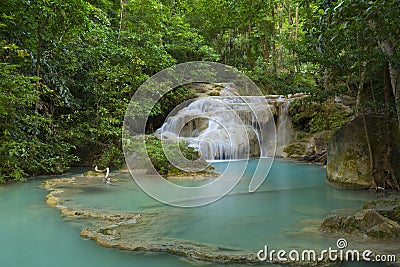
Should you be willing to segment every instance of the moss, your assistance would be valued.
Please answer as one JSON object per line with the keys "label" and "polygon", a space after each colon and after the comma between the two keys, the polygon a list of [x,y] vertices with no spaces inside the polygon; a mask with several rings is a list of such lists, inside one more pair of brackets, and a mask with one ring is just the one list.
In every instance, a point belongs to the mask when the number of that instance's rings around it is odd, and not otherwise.
{"label": "moss", "polygon": [[307,141],[305,140],[309,138],[312,136],[308,133],[303,131],[296,131],[295,134],[295,140],[302,140]]}
{"label": "moss", "polygon": [[328,130],[334,131],[338,129],[346,123],[349,119],[349,114],[336,106],[331,104],[327,101],[323,103],[312,102],[305,100],[300,100],[292,102],[289,108],[289,114],[292,118],[292,121],[296,129],[301,130],[312,133]]}
{"label": "moss", "polygon": [[213,91],[207,94],[210,96],[220,96],[220,92],[217,92]]}
{"label": "moss", "polygon": [[105,174],[102,172],[90,171],[88,171],[84,173],[83,176],[93,176],[100,177],[104,177]]}
{"label": "moss", "polygon": [[213,177],[214,175],[218,175],[214,172],[215,168],[216,167],[210,166],[208,166],[205,170],[196,172],[187,172],[179,169],[175,167],[170,168],[168,172],[168,175],[165,176],[165,178],[184,177]]}
{"label": "moss", "polygon": [[305,144],[301,143],[293,143],[295,144],[291,144],[286,147],[285,147],[283,151],[288,154],[289,157],[293,155],[303,155],[305,152],[306,148]]}

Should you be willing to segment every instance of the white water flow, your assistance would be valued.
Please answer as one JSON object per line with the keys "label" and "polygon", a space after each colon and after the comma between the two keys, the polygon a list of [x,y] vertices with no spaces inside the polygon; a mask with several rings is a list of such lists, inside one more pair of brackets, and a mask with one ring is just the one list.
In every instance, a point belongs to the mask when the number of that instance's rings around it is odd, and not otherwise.
{"label": "white water flow", "polygon": [[280,101],[276,104],[278,104],[278,115],[276,131],[277,132],[276,141],[276,145],[279,146],[285,146],[290,143],[293,137],[293,129],[291,119],[288,112],[288,109],[290,102],[286,102]]}
{"label": "white water flow", "polygon": [[197,149],[205,160],[218,160],[245,159],[251,157],[259,157],[267,156],[271,145],[275,141],[274,122],[272,113],[266,106],[266,101],[264,97],[238,97],[230,96],[228,97],[209,97],[196,99],[186,106],[177,110],[173,115],[169,116],[161,128],[156,131],[156,135],[169,142],[182,141]]}

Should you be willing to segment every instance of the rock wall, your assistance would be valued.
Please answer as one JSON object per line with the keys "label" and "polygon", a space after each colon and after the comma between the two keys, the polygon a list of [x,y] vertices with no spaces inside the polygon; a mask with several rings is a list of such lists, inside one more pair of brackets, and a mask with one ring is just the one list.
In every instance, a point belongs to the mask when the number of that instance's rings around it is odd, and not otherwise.
{"label": "rock wall", "polygon": [[[373,153],[374,163],[373,175],[371,175],[370,168],[369,152],[365,133],[363,120],[361,115],[345,125],[333,134],[328,146],[326,171],[327,173],[327,181],[338,188],[359,189],[376,188],[377,186],[387,188],[394,188],[398,182],[393,177],[400,178],[400,151],[399,153],[400,146],[398,130],[393,124],[389,131],[385,121],[382,117],[370,114],[366,116],[366,121],[371,147]],[[390,146],[390,139],[394,140]]]}

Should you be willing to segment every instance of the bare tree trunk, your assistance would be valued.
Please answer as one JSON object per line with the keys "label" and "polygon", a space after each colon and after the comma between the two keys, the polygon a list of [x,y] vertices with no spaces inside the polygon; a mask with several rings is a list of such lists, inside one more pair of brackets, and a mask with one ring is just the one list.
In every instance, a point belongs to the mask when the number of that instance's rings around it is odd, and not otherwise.
{"label": "bare tree trunk", "polygon": [[[362,55],[362,59],[360,57],[358,60],[358,71],[359,83],[356,101],[355,114],[356,116],[359,115],[360,109],[361,104],[362,106],[362,94],[364,83],[365,74],[366,68],[367,63],[365,59],[365,54],[367,50],[367,46],[362,50],[359,42],[360,36],[359,38],[359,34],[357,31],[357,45],[358,51],[363,51]],[[361,59],[362,60],[362,64],[361,61]]]}
{"label": "bare tree trunk", "polygon": [[264,23],[264,56],[265,62],[269,62],[269,47],[268,34],[267,25],[266,21],[262,22]]}
{"label": "bare tree trunk", "polygon": [[365,114],[365,108],[363,104],[362,109],[362,116],[364,128],[364,131],[367,143],[368,148],[369,160],[369,172],[374,181],[375,185],[377,185],[377,184],[374,178],[374,161],[372,149],[370,141],[369,133],[366,121]]}
{"label": "bare tree trunk", "polygon": [[[42,28],[40,24],[39,23],[37,30],[37,57],[35,66],[36,70],[36,76],[40,78],[40,65],[41,59],[42,39]],[[35,102],[35,119],[33,135],[35,139],[37,137],[38,121],[39,100],[38,98]],[[39,94],[40,84],[40,80],[37,80],[35,90],[38,97]]]}
{"label": "bare tree trunk", "polygon": [[[280,69],[282,65],[283,67],[283,50],[282,45],[277,46],[279,47],[276,52],[277,54],[277,72],[280,73]],[[283,32],[283,23],[281,14],[283,13],[283,8],[282,6],[277,8],[278,16],[279,37],[280,36],[282,36]]]}
{"label": "bare tree trunk", "polygon": [[273,64],[274,76],[277,76],[277,63],[276,50],[275,33],[275,6],[276,5],[272,4],[271,14],[272,22],[271,36],[272,44],[272,49],[271,47],[272,53],[272,58]]}
{"label": "bare tree trunk", "polygon": [[[295,25],[294,40],[295,44],[297,42],[298,32],[299,13],[299,8],[297,4],[296,3],[295,16]],[[297,72],[297,55],[293,50],[294,67],[294,71]]]}
{"label": "bare tree trunk", "polygon": [[298,33],[299,17],[299,9],[298,4],[296,4],[295,15],[295,29],[294,38],[295,42],[297,41]]}
{"label": "bare tree trunk", "polygon": [[362,65],[362,69],[360,69],[359,75],[360,79],[358,87],[357,97],[356,102],[356,114],[357,116],[360,110],[360,106],[362,103],[362,94],[364,87],[365,73],[366,71],[367,61],[363,61]]}
{"label": "bare tree trunk", "polygon": [[[260,33],[260,40],[262,45],[264,60],[267,64],[269,60],[269,44],[268,40],[267,25],[265,20],[264,19],[263,23],[264,39]],[[261,31],[260,32],[261,34]]]}
{"label": "bare tree trunk", "polygon": [[393,64],[390,59],[394,57],[395,55],[395,48],[393,44],[390,40],[387,40],[380,42],[380,46],[383,53],[387,55],[389,58],[389,70],[391,83],[393,94],[395,98],[395,103],[397,115],[397,120],[399,128],[400,128],[400,71],[396,64]]}
{"label": "bare tree trunk", "polygon": [[377,115],[378,111],[377,106],[377,102],[375,94],[375,91],[373,85],[372,77],[371,66],[370,69],[370,78],[369,76],[371,92],[374,105],[374,111]]}
{"label": "bare tree trunk", "polygon": [[345,76],[347,76],[346,79],[346,81],[347,91],[349,95],[351,94],[350,79],[350,74],[349,73]]}
{"label": "bare tree trunk", "polygon": [[384,69],[384,85],[385,107],[385,125],[387,137],[387,153],[386,157],[388,162],[386,163],[388,167],[390,174],[390,184],[386,180],[387,186],[391,186],[399,192],[400,189],[396,175],[391,163],[391,159],[393,154],[393,139],[391,127],[392,115],[389,108],[393,105],[393,98],[392,94],[390,77],[389,64],[388,62],[385,62]]}
{"label": "bare tree trunk", "polygon": [[117,43],[119,40],[122,28],[123,23],[123,19],[124,5],[123,0],[121,0],[120,3],[120,14],[119,29],[117,39]]}
{"label": "bare tree trunk", "polygon": [[[361,105],[361,110],[364,127],[364,131],[367,143],[368,150],[369,156],[369,168],[370,176],[374,178],[374,159],[371,145],[370,140],[369,133],[366,121],[365,114],[365,108],[362,102],[362,97],[364,85],[365,76],[366,72],[367,61],[365,59],[362,63],[362,66],[360,66],[359,75],[359,85],[357,98],[359,99],[359,105]],[[377,185],[375,179],[374,179],[375,185]]]}
{"label": "bare tree trunk", "polygon": [[327,91],[328,91],[330,86],[329,85],[330,74],[331,70],[328,68],[324,68],[323,82],[324,86],[324,90]]}
{"label": "bare tree trunk", "polygon": [[292,32],[292,26],[293,22],[291,12],[290,2],[288,5],[288,22],[289,28],[288,26],[289,34],[289,40],[292,40],[293,33]]}
{"label": "bare tree trunk", "polygon": [[248,53],[248,62],[250,70],[253,70],[253,62],[252,58],[251,43],[251,33],[252,27],[251,29],[251,25],[249,22],[248,27],[248,49],[247,47]]}
{"label": "bare tree trunk", "polygon": [[389,121],[392,119],[392,115],[390,112],[390,108],[393,104],[393,98],[392,94],[390,77],[389,68],[389,63],[385,61],[384,66],[383,76],[384,78],[384,88],[385,104],[385,108],[384,110],[385,118],[388,122]]}

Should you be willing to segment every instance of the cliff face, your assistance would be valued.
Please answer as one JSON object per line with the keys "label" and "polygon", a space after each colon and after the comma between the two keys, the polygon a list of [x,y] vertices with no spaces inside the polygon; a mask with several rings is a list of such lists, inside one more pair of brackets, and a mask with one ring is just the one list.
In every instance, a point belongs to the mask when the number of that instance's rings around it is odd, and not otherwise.
{"label": "cliff face", "polygon": [[387,125],[382,117],[374,115],[367,115],[366,119],[366,123],[373,156],[373,171],[371,175],[370,166],[369,151],[362,116],[358,117],[345,125],[333,134],[328,146],[326,171],[327,173],[327,181],[333,185],[340,188],[359,189],[375,188],[378,186],[387,189],[398,189],[400,174],[400,146],[398,129],[393,125]]}

